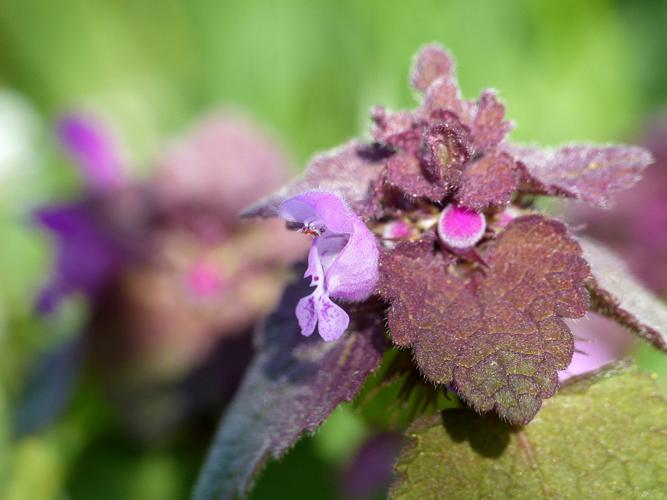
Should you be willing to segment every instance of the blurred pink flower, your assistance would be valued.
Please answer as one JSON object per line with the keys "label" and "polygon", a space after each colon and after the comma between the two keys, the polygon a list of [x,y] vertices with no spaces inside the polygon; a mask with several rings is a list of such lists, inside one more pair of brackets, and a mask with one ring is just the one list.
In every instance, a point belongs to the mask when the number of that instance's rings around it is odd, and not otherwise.
{"label": "blurred pink flower", "polygon": [[[62,143],[75,160],[87,184],[75,200],[37,210],[38,221],[57,238],[57,256],[50,281],[38,301],[42,313],[54,309],[64,297],[79,291],[89,299],[91,318],[86,328],[89,352],[112,395],[118,400],[137,432],[144,435],[157,434],[192,409],[187,395],[179,389],[199,367],[222,360],[226,367],[236,367],[234,373],[219,371],[217,383],[207,382],[207,391],[198,390],[199,397],[218,407],[224,380],[236,379],[244,363],[230,363],[221,347],[234,350],[237,361],[247,360],[250,354],[249,334],[257,320],[270,311],[277,300],[290,263],[303,257],[308,244],[301,236],[286,231],[279,221],[249,221],[238,218],[242,206],[278,187],[289,178],[288,161],[273,140],[246,118],[224,112],[208,116],[187,134],[173,141],[155,163],[155,170],[146,180],[129,180],[125,176],[117,149],[101,125],[90,118],[71,114],[58,126]],[[161,409],[157,417],[145,418],[146,413],[154,413],[155,404]]]}

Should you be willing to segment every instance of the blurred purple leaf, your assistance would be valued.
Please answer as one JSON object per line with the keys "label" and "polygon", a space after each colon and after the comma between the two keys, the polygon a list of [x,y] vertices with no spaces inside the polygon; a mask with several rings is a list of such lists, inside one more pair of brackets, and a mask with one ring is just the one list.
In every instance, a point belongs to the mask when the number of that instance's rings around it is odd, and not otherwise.
{"label": "blurred purple leaf", "polygon": [[83,350],[83,336],[79,335],[74,338],[65,341],[43,354],[36,362],[28,374],[24,388],[15,413],[15,432],[18,437],[39,431],[52,423],[66,408],[71,399],[81,366]]}
{"label": "blurred purple leaf", "polygon": [[524,169],[523,190],[535,193],[569,197],[602,207],[610,206],[616,193],[631,187],[639,180],[643,171],[652,161],[652,155],[643,148],[635,146],[613,145],[571,144],[558,148],[540,148],[512,145],[506,147]]}
{"label": "blurred purple leaf", "polygon": [[633,273],[654,292],[660,296],[667,296],[667,216],[667,138],[667,113],[663,112],[648,123],[646,136],[643,143],[653,154],[655,161],[643,174],[640,182],[631,189],[620,194],[615,200],[613,210],[602,210],[582,204],[574,204],[568,208],[567,217],[575,225],[583,225],[585,234],[611,248],[625,259]]}
{"label": "blurred purple leaf", "polygon": [[642,286],[630,272],[623,261],[611,252],[589,239],[579,238],[580,243],[584,251],[584,255],[591,267],[592,277],[588,286],[591,293],[591,309],[614,320],[636,334],[652,343],[657,347],[663,350],[667,350],[667,306]]}
{"label": "blurred purple leaf", "polygon": [[378,367],[386,346],[382,322],[376,314],[364,318],[357,314],[347,334],[336,342],[324,342],[315,337],[302,338],[294,313],[297,301],[309,291],[305,281],[289,286],[275,312],[270,315],[259,332],[257,353],[235,397],[226,411],[195,488],[193,499],[200,500],[230,498],[247,493],[255,476],[269,458],[278,458],[291,448],[301,435],[314,432],[339,403],[352,400],[369,374]]}
{"label": "blurred purple leaf", "polygon": [[389,432],[384,432],[373,435],[364,443],[344,469],[342,477],[342,489],[345,499],[367,499],[384,492],[388,489],[394,476],[393,471],[393,466],[404,443],[404,439],[400,434]]}

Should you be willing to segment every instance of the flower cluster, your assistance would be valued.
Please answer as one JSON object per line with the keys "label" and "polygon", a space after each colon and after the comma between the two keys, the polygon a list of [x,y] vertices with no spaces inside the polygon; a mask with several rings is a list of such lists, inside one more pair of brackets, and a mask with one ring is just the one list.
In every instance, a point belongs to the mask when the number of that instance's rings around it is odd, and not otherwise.
{"label": "flower cluster", "polygon": [[[286,265],[305,256],[306,247],[300,237],[284,231],[279,221],[239,221],[238,213],[251,200],[274,189],[287,179],[289,165],[282,150],[264,132],[246,118],[225,112],[208,117],[163,149],[149,178],[141,180],[129,179],[127,167],[113,138],[97,119],[84,115],[69,115],[59,125],[61,143],[85,179],[85,189],[76,199],[40,208],[36,213],[37,222],[55,238],[57,252],[50,280],[36,299],[39,312],[52,313],[63,300],[74,293],[84,294],[90,304],[90,318],[85,327],[89,352],[113,395],[121,396],[123,409],[133,413],[147,401],[150,411],[154,387],[165,393],[155,397],[173,400],[172,394],[196,369],[216,363],[217,381],[186,400],[204,399],[215,402],[219,395],[231,392],[251,353],[249,334],[257,320],[272,309],[284,282]],[[142,415],[131,415],[141,432],[154,432],[184,409],[183,405],[161,412],[162,419],[151,418],[148,427]]]}
{"label": "flower cluster", "polygon": [[[355,322],[355,313],[329,300],[358,301],[366,299],[373,290],[389,307],[384,313],[393,344],[412,349],[418,369],[428,381],[452,388],[479,413],[493,410],[510,423],[526,423],[534,417],[544,399],[553,396],[558,386],[558,373],[568,368],[575,350],[573,336],[565,320],[583,317],[591,307],[614,317],[626,312],[617,296],[605,289],[589,265],[589,256],[565,224],[535,211],[534,202],[538,196],[559,196],[606,208],[617,192],[633,185],[652,158],[643,148],[619,145],[570,144],[556,149],[514,145],[506,137],[513,126],[495,92],[485,90],[475,102],[463,99],[454,75],[454,65],[449,55],[437,45],[426,46],[416,57],[412,79],[413,88],[422,96],[420,105],[413,111],[390,112],[380,107],[373,109],[372,144],[350,143],[313,159],[303,177],[245,211],[247,215],[281,215],[290,225],[315,236],[307,271],[316,290],[298,304],[296,312],[304,335],[310,335],[318,321],[321,337],[332,341]],[[659,345],[665,343],[657,325],[638,322],[636,329]]]}

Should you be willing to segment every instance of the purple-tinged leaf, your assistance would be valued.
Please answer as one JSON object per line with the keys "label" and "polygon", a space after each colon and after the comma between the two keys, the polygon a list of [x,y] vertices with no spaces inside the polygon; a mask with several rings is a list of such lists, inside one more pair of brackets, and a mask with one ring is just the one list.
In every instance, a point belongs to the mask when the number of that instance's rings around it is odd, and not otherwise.
{"label": "purple-tinged leaf", "polygon": [[266,321],[258,339],[257,354],[248,370],[240,388],[225,414],[195,489],[193,499],[200,500],[230,498],[247,493],[255,476],[267,459],[281,457],[304,433],[311,433],[318,428],[339,403],[353,399],[368,375],[378,367],[383,353],[386,348],[382,323],[377,313],[365,317],[358,313],[347,334],[335,342],[322,342],[318,337],[304,338],[299,333],[299,326],[294,315],[294,309],[299,299],[309,291],[304,282],[288,287],[278,308]]}
{"label": "purple-tinged leaf", "polygon": [[329,152],[317,155],[311,160],[303,176],[243,211],[243,215],[247,217],[257,216],[262,217],[271,217],[276,215],[279,205],[285,200],[297,194],[307,191],[318,190],[331,191],[342,197],[359,216],[364,217],[370,215],[371,208],[370,203],[373,189],[382,171],[382,163],[371,161],[360,154],[361,144],[355,141],[351,141],[346,144]]}
{"label": "purple-tinged leaf", "polygon": [[662,350],[667,350],[667,307],[641,284],[637,280],[630,272],[623,261],[607,249],[588,239],[580,238],[580,243],[584,251],[584,255],[591,268],[592,276],[587,285],[591,294],[591,306],[593,310],[616,321],[634,333],[647,340]]}
{"label": "purple-tinged leaf", "polygon": [[452,75],[454,71],[454,63],[450,55],[438,44],[434,43],[423,46],[414,57],[411,81],[413,88],[423,94],[429,87],[433,81],[440,77]]}
{"label": "purple-tinged leaf", "polygon": [[376,106],[372,111],[371,118],[373,122],[372,133],[373,138],[376,142],[405,150],[415,150],[418,148],[420,139],[420,127],[416,124],[413,114],[407,111],[391,112],[380,106]]}
{"label": "purple-tinged leaf", "polygon": [[352,460],[346,465],[342,475],[342,490],[344,498],[358,500],[372,498],[387,490],[393,478],[393,472],[392,467],[404,443],[401,434],[390,432],[383,432],[371,436],[356,453]]}
{"label": "purple-tinged leaf", "polygon": [[486,90],[481,95],[477,104],[473,121],[472,126],[475,147],[478,152],[484,152],[500,144],[513,127],[512,123],[504,119],[505,109],[504,105],[499,101],[495,92],[491,90]]}
{"label": "purple-tinged leaf", "polygon": [[614,194],[631,187],[639,180],[642,172],[652,161],[651,154],[643,148],[637,146],[573,144],[557,148],[539,148],[510,145],[506,148],[519,162],[524,171],[523,190],[537,193],[569,197],[602,207],[611,206]]}
{"label": "purple-tinged leaf", "polygon": [[508,204],[517,186],[519,176],[513,159],[506,152],[492,151],[467,167],[462,176],[460,182],[461,186],[456,196],[460,204],[477,210],[481,210],[492,204]]}
{"label": "purple-tinged leaf", "polygon": [[402,244],[382,257],[380,292],[391,304],[388,314],[388,325],[394,342],[400,346],[412,346],[417,363],[423,374],[434,383],[449,384],[477,411],[484,412],[495,409],[502,418],[514,424],[526,423],[534,417],[544,399],[552,396],[557,388],[557,371],[568,367],[573,354],[573,337],[562,318],[583,317],[588,307],[588,298],[583,282],[589,275],[589,269],[582,257],[580,247],[568,234],[564,225],[557,221],[534,215],[514,219],[500,235],[484,247],[481,255],[488,265],[486,272],[476,272],[466,279],[448,271],[452,258],[434,251],[428,243]]}
{"label": "purple-tinged leaf", "polygon": [[403,193],[409,196],[426,198],[433,201],[440,201],[447,193],[447,187],[440,182],[430,181],[420,161],[415,155],[408,153],[398,153],[387,160],[384,175],[385,182],[395,187]]}

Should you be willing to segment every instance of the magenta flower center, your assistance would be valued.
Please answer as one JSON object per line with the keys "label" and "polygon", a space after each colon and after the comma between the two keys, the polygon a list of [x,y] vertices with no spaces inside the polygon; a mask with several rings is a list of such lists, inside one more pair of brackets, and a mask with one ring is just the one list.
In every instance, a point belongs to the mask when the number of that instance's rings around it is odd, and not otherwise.
{"label": "magenta flower center", "polygon": [[438,221],[438,233],[441,240],[450,247],[457,249],[465,249],[473,246],[480,240],[484,233],[486,228],[486,223],[484,215],[473,210],[451,204],[443,210]]}

